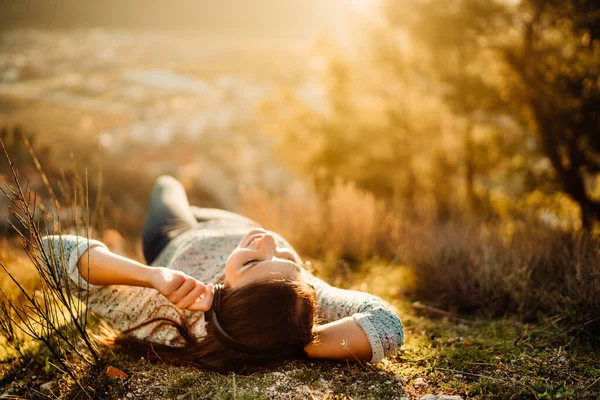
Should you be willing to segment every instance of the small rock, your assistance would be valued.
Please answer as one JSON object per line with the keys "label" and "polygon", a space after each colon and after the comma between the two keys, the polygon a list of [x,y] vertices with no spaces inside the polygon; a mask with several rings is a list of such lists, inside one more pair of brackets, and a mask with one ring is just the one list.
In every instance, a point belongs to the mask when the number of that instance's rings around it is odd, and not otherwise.
{"label": "small rock", "polygon": [[106,375],[111,378],[122,379],[127,379],[128,375],[123,371],[117,368],[110,366],[108,366],[106,371]]}
{"label": "small rock", "polygon": [[135,396],[133,394],[129,392],[129,393],[126,394],[126,397],[128,398],[132,398]]}
{"label": "small rock", "polygon": [[54,381],[50,381],[40,385],[40,392],[50,395],[54,394],[54,393],[57,388],[57,383]]}
{"label": "small rock", "polygon": [[418,386],[423,386],[427,385],[427,384],[423,378],[419,377],[414,380],[413,385]]}
{"label": "small rock", "polygon": [[462,400],[464,399],[460,396],[456,395],[438,395],[428,394],[420,398],[420,400]]}

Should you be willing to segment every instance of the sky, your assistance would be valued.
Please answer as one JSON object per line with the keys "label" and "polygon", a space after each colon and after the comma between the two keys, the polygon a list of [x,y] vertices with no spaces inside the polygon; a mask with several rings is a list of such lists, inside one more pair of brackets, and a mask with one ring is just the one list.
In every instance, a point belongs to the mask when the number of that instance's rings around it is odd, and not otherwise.
{"label": "sky", "polygon": [[377,0],[178,0],[59,0],[55,1],[43,0],[1,0],[0,5],[0,29],[29,28],[71,29],[76,28],[105,28],[153,30],[187,30],[214,35],[263,39],[275,38],[288,39],[295,41],[313,41],[317,36],[325,34],[335,36],[345,29],[348,15],[362,12],[373,6]]}

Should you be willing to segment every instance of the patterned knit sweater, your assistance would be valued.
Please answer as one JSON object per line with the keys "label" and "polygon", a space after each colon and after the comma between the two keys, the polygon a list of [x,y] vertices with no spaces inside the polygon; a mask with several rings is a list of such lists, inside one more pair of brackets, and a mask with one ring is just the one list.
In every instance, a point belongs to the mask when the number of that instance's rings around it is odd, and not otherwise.
{"label": "patterned knit sweater", "polygon": [[[122,331],[156,317],[166,317],[178,321],[185,318],[192,328],[193,334],[200,338],[206,335],[204,312],[178,309],[155,289],[126,286],[99,286],[90,284],[83,279],[77,268],[78,259],[88,248],[105,245],[98,241],[74,235],[55,235],[42,238],[47,251],[53,251],[59,268],[63,269],[58,276],[68,276],[66,283],[79,298],[88,302],[88,309],[96,313],[112,327]],[[179,270],[205,283],[217,283],[223,281],[226,260],[245,234],[258,225],[240,216],[237,220],[219,219],[198,223],[196,228],[172,240],[151,265]],[[388,355],[393,355],[403,343],[404,333],[401,321],[390,305],[379,298],[362,292],[339,289],[329,285],[303,268],[302,277],[316,288],[319,318],[324,322],[330,322],[350,315],[365,331],[372,349],[372,362],[378,362]],[[134,337],[179,347],[184,344],[183,339],[174,327],[155,322],[133,332]],[[274,234],[277,240],[277,246],[293,249],[281,236]]]}

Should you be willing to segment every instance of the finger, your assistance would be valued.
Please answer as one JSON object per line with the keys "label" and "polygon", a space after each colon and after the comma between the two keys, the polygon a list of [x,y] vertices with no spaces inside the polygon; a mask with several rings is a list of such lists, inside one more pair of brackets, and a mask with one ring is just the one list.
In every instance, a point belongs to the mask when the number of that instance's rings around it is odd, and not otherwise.
{"label": "finger", "polygon": [[195,311],[208,311],[212,304],[214,297],[214,284],[209,284],[204,294],[200,300],[190,305],[187,309]]}
{"label": "finger", "polygon": [[198,281],[191,277],[186,277],[186,279],[180,287],[167,297],[172,303],[176,304],[184,298],[196,285]]}
{"label": "finger", "polygon": [[196,282],[196,286],[182,299],[175,305],[179,308],[184,309],[186,308],[198,300],[201,295],[206,292],[206,286],[200,282]]}
{"label": "finger", "polygon": [[169,296],[175,293],[177,289],[181,287],[181,285],[185,283],[185,275],[169,273],[169,274],[165,276],[165,280],[167,283],[164,289],[164,294]]}

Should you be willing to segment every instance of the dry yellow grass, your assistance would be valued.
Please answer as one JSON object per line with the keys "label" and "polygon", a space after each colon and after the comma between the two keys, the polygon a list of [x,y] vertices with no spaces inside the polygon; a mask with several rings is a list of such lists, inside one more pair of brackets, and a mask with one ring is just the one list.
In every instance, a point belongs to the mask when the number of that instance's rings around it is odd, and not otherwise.
{"label": "dry yellow grass", "polygon": [[[28,293],[32,293],[40,288],[40,282],[37,272],[25,253],[20,247],[16,240],[1,239],[0,242],[0,259],[3,263],[22,286],[26,289]],[[20,291],[5,272],[0,269],[0,288],[8,297],[12,297],[17,300],[22,300]]]}

